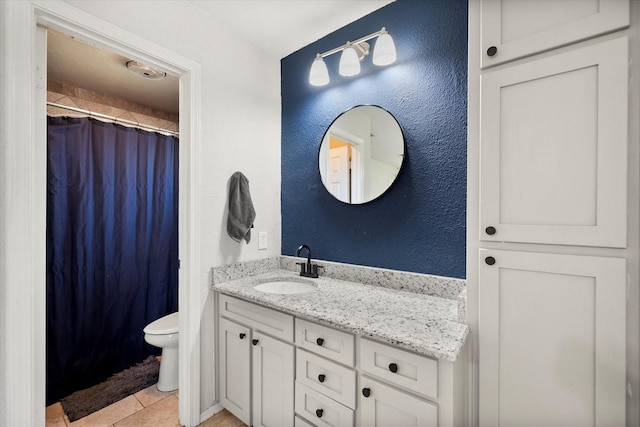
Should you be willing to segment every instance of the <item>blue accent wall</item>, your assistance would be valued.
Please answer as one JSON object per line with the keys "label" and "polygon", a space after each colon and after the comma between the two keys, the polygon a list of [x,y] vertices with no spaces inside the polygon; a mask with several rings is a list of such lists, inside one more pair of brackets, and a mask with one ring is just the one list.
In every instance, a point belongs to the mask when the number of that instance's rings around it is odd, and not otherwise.
{"label": "blue accent wall", "polygon": [[[281,60],[282,126],[282,255],[293,255],[300,244],[310,245],[314,259],[319,259],[460,278],[465,278],[466,202],[467,27],[467,0],[437,0],[417,1],[399,0],[340,29]],[[346,205],[330,195],[321,182],[318,167],[318,149],[325,130],[340,113],[360,103],[382,106],[395,116],[403,128],[407,152],[402,169],[394,186],[378,200],[362,205]],[[315,87],[308,84],[308,73],[315,55],[379,30],[383,25],[394,38],[398,59],[393,65],[378,67],[372,64],[370,55],[362,61],[362,71],[358,76],[346,78],[338,74],[339,53],[325,58],[331,80],[327,86]]]}

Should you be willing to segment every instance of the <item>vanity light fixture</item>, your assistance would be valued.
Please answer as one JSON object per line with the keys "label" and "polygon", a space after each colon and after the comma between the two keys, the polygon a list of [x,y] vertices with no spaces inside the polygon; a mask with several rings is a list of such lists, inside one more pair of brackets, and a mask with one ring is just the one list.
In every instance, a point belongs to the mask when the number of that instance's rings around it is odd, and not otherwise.
{"label": "vanity light fixture", "polygon": [[377,37],[373,54],[373,64],[381,66],[392,64],[396,59],[396,54],[394,42],[384,26],[381,30],[358,39],[336,48],[332,49],[321,54],[317,54],[312,64],[309,76],[309,84],[316,86],[322,86],[328,84],[330,80],[328,70],[323,58],[338,52],[342,52],[339,65],[339,74],[345,76],[353,76],[360,73],[360,61],[370,53],[370,46],[367,41]]}
{"label": "vanity light fixture", "polygon": [[330,80],[327,67],[319,53],[317,54],[315,59],[312,64],[309,78],[310,84],[317,86],[322,86],[328,84]]}
{"label": "vanity light fixture", "polygon": [[342,53],[339,64],[339,74],[343,76],[353,76],[359,74],[361,70],[360,63],[360,59],[354,47],[349,43],[349,47],[343,50]]}

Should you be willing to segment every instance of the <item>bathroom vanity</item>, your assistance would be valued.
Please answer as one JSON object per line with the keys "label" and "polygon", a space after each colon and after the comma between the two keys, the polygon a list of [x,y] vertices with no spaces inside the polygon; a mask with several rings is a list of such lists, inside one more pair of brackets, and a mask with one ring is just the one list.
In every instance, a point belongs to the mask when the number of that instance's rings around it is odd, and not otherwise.
{"label": "bathroom vanity", "polygon": [[[218,327],[219,399],[222,405],[248,425],[311,426],[373,426],[377,425],[458,426],[467,425],[467,358],[465,340],[469,329],[464,323],[463,298],[456,294],[464,282],[438,283],[457,279],[436,278],[417,275],[363,267],[366,271],[351,271],[365,281],[376,281],[388,287],[333,278],[326,276],[350,276],[339,264],[324,263],[328,275],[315,279],[304,279],[287,269],[294,259],[283,257],[274,264],[251,271],[234,272],[239,278],[214,276],[214,289],[217,295]],[[278,293],[263,284],[291,284],[295,288],[295,282],[313,286],[298,293]],[[451,292],[446,297],[429,295],[437,291]]]}

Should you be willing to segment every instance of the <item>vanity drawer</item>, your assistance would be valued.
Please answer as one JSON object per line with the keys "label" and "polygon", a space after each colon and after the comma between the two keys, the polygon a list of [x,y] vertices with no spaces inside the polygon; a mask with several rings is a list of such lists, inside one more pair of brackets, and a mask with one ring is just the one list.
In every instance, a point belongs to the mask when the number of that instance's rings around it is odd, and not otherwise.
{"label": "vanity drawer", "polygon": [[354,426],[354,411],[322,394],[317,392],[297,381],[296,380],[295,395],[295,412],[305,418],[309,420],[317,426],[341,427]]}
{"label": "vanity drawer", "polygon": [[438,399],[438,364],[437,360],[394,347],[376,342],[365,338],[361,338],[360,345],[359,361],[361,370],[383,379],[388,382],[433,399]]}
{"label": "vanity drawer", "polygon": [[233,320],[277,338],[292,342],[294,329],[294,320],[293,316],[271,309],[236,298],[221,294],[219,297],[219,312],[220,316]]}
{"label": "vanity drawer", "polygon": [[329,397],[350,408],[355,409],[356,399],[356,371],[306,351],[298,348],[296,355],[296,379],[301,383]]}
{"label": "vanity drawer", "polygon": [[354,335],[304,320],[297,318],[295,320],[295,342],[297,346],[302,347],[310,351],[349,366],[354,366],[355,356],[355,342]]}

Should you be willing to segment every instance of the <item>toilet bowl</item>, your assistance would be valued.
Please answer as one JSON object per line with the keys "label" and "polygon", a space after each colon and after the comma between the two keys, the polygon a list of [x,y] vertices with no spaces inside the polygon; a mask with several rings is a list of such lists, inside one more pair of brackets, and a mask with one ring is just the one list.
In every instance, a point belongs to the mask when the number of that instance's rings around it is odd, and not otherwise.
{"label": "toilet bowl", "polygon": [[147,343],[162,349],[162,356],[160,366],[159,377],[157,387],[159,391],[172,391],[178,389],[178,340],[179,336],[178,331],[178,311],[153,321],[142,330],[145,334],[144,338]]}

